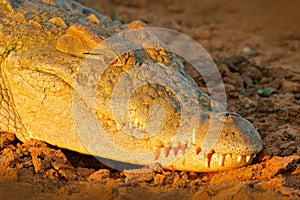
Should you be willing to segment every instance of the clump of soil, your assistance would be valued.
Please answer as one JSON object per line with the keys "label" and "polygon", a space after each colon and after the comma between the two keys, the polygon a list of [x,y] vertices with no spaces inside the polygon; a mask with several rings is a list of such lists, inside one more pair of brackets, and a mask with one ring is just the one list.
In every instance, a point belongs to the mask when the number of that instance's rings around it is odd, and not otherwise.
{"label": "clump of soil", "polygon": [[[228,99],[227,104],[229,110],[237,113],[251,121],[261,134],[264,148],[250,166],[226,172],[214,173],[202,173],[160,170],[154,172],[146,170],[136,174],[126,171],[120,172],[107,167],[91,156],[87,156],[66,150],[51,146],[43,142],[34,140],[24,143],[17,140],[13,134],[7,133],[0,133],[0,199],[47,199],[51,198],[74,199],[134,199],[138,198],[153,199],[300,199],[300,59],[300,27],[298,23],[300,4],[297,0],[287,4],[277,0],[270,2],[266,0],[247,2],[235,0],[228,4],[220,0],[215,0],[204,2],[194,2],[174,0],[152,1],[148,0],[136,1],[98,1],[90,0],[83,3],[97,10],[102,13],[127,23],[135,19],[140,19],[152,26],[157,26],[174,29],[188,35],[200,43],[209,52],[216,63],[223,78]],[[186,63],[185,69],[196,81],[205,92],[205,83],[193,67]]]}

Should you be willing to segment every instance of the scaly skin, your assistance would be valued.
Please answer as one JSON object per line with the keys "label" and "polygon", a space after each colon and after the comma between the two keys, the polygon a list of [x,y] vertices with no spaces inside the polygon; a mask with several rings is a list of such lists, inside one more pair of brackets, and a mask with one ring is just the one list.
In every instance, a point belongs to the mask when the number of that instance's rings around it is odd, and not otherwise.
{"label": "scaly skin", "polygon": [[[0,86],[1,99],[0,112],[0,132],[14,132],[20,140],[38,139],[57,146],[84,153],[135,164],[148,165],[158,163],[163,167],[169,169],[196,171],[218,171],[231,169],[247,165],[262,148],[262,142],[259,134],[250,122],[235,114],[225,113],[223,108],[213,101],[204,93],[200,91],[195,83],[183,70],[182,63],[173,55],[167,51],[166,46],[156,39],[152,33],[145,29],[143,23],[137,21],[125,25],[82,7],[75,12],[65,10],[69,4],[64,1],[43,3],[42,1],[13,1],[1,0],[0,5],[0,51],[1,55]],[[85,120],[87,113],[97,115],[97,121],[105,131],[106,140],[121,150],[120,152],[101,143],[103,137],[93,139],[94,133],[87,135],[88,145],[77,131],[76,120]],[[105,40],[122,31],[126,31],[126,39],[114,41],[110,47]],[[95,105],[86,97],[85,88],[95,88]],[[204,151],[203,143],[215,141],[206,137],[209,129],[218,140]],[[122,50],[127,47],[126,41],[137,46],[136,50],[119,55]],[[104,65],[107,59],[109,61],[101,77],[96,76]],[[125,92],[129,87],[131,96],[127,105]],[[79,104],[80,109],[74,117],[74,102]],[[90,68],[83,63],[88,60],[95,64]],[[140,35],[133,35],[138,27]],[[117,104],[111,104],[112,99],[117,100]],[[88,131],[90,127],[87,122],[85,127]],[[160,113],[162,106],[165,110]],[[150,48],[149,43],[155,46]],[[181,112],[184,107],[185,112]]]}

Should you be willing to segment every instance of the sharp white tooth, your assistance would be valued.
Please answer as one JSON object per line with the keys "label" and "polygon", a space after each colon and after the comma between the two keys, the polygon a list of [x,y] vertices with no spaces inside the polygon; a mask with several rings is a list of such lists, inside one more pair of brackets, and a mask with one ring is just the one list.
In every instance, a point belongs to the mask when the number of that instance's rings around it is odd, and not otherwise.
{"label": "sharp white tooth", "polygon": [[242,155],[238,155],[237,162],[241,162],[243,156]]}
{"label": "sharp white tooth", "polygon": [[145,123],[141,124],[141,125],[140,127],[143,132],[145,129]]}
{"label": "sharp white tooth", "polygon": [[196,146],[195,151],[196,155],[198,155],[200,153],[201,149],[199,146]]}
{"label": "sharp white tooth", "polygon": [[205,155],[204,161],[205,163],[205,167],[209,168],[209,157],[208,159]]}
{"label": "sharp white tooth", "polygon": [[195,142],[196,139],[195,128],[193,128],[192,133],[192,144],[196,144],[196,140]]}
{"label": "sharp white tooth", "polygon": [[225,156],[226,155],[219,155],[219,166],[224,166]]}
{"label": "sharp white tooth", "polygon": [[136,119],[135,117],[134,123],[134,127],[138,127],[139,122],[137,117]]}
{"label": "sharp white tooth", "polygon": [[246,157],[246,161],[247,163],[250,162],[251,158],[252,160],[252,155],[247,155]]}
{"label": "sharp white tooth", "polygon": [[104,115],[102,113],[98,113],[98,119],[100,120],[104,119]]}
{"label": "sharp white tooth", "polygon": [[128,124],[130,129],[134,128],[133,127],[133,123],[132,122],[128,122],[130,123]]}
{"label": "sharp white tooth", "polygon": [[167,146],[169,147],[164,147],[165,157],[168,157],[172,148],[171,146]]}
{"label": "sharp white tooth", "polygon": [[256,155],[255,153],[253,156],[253,160],[256,156]]}
{"label": "sharp white tooth", "polygon": [[155,154],[155,160],[158,160],[160,156],[161,150],[162,149],[158,149]]}
{"label": "sharp white tooth", "polygon": [[116,126],[117,126],[117,130],[120,131],[123,127],[124,126],[120,123],[117,123]]}
{"label": "sharp white tooth", "polygon": [[113,122],[114,121],[108,120],[107,119],[107,124],[110,126],[112,126]]}
{"label": "sharp white tooth", "polygon": [[172,148],[174,152],[175,157],[176,157],[179,151],[179,147],[180,149],[179,145],[175,147],[173,146]]}
{"label": "sharp white tooth", "polygon": [[183,154],[184,154],[186,149],[187,149],[188,145],[187,143],[184,145],[180,145],[180,149],[181,149]]}
{"label": "sharp white tooth", "polygon": [[232,154],[227,154],[230,159],[232,156]]}

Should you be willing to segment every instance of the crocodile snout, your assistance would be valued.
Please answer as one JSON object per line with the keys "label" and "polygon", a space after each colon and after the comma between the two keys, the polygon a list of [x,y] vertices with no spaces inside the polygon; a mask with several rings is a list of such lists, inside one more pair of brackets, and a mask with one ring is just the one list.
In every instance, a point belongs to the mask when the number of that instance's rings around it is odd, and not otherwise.
{"label": "crocodile snout", "polygon": [[[218,113],[213,113],[206,122],[202,124],[201,129],[198,129],[196,136],[207,135],[204,137],[196,137],[196,142],[189,145],[185,155],[184,155],[171,166],[181,169],[188,168],[195,171],[205,171],[209,172],[214,171],[221,171],[244,166],[250,164],[255,157],[262,149],[262,141],[259,133],[249,121],[237,114],[228,112],[220,112]],[[209,136],[209,131],[213,135]],[[209,149],[205,149],[208,145]]]}
{"label": "crocodile snout", "polygon": [[[239,115],[234,113],[226,112],[223,112],[216,114],[216,122],[214,125],[217,127],[222,126],[219,137],[216,143],[210,153],[206,155],[205,160],[205,165],[213,170],[214,167],[218,169],[224,167],[230,167],[234,168],[234,166],[244,166],[250,163],[256,155],[258,153],[262,150],[262,141],[259,133],[250,122]],[[215,158],[212,157],[215,153]]]}
{"label": "crocodile snout", "polygon": [[215,147],[215,151],[226,153],[235,153],[243,155],[252,154],[258,153],[262,148],[262,141],[259,133],[250,122],[237,114],[233,113],[225,112],[223,113],[218,113],[216,116],[219,122],[223,123],[222,131],[220,136],[218,142]]}

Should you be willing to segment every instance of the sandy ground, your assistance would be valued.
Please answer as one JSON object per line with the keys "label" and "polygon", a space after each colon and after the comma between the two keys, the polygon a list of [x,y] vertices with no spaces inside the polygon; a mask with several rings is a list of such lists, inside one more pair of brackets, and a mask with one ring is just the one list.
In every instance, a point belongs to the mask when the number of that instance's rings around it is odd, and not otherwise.
{"label": "sandy ground", "polygon": [[[154,173],[147,173],[135,176],[113,170],[100,163],[94,158],[54,147],[38,141],[33,141],[22,143],[16,139],[14,135],[6,133],[0,133],[0,199],[186,199],[300,199],[300,38],[300,1],[295,0],[283,1],[277,0],[227,1],[223,0],[197,1],[165,0],[161,1],[153,0],[132,1],[128,0],[85,0],[84,4],[95,9],[101,13],[126,23],[136,19],[142,20],[150,26],[158,26],[176,30],[188,35],[200,43],[211,55],[216,62],[224,80],[228,99],[228,110],[236,112],[251,121],[260,132],[263,140],[264,149],[255,159],[252,165],[242,168],[226,172],[214,173],[201,173],[161,170]],[[196,81],[201,89],[206,90],[202,78],[187,63],[186,70]],[[268,88],[275,88],[274,92],[268,95]],[[258,94],[259,88],[263,94]]]}

